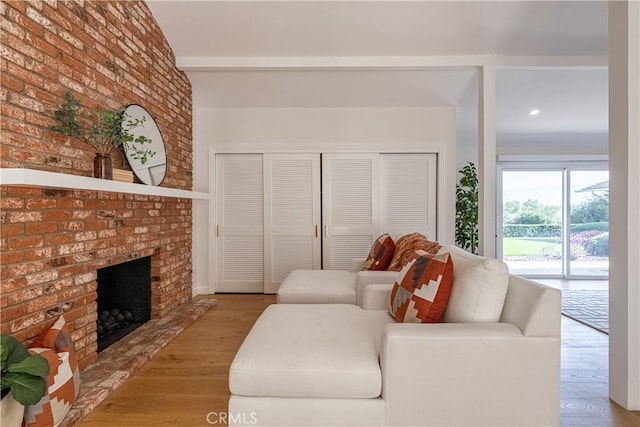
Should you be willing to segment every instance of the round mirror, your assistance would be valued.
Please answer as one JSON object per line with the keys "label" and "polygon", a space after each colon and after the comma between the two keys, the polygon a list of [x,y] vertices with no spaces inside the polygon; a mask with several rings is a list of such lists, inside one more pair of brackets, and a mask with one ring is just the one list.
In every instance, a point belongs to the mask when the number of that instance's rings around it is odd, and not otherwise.
{"label": "round mirror", "polygon": [[[135,147],[125,147],[125,155],[132,170],[138,179],[145,184],[156,186],[162,182],[165,176],[166,170],[166,154],[163,139],[158,127],[155,121],[149,113],[140,105],[132,104],[125,109],[125,114],[122,123],[122,128],[127,131],[133,136]],[[135,144],[136,139],[142,137],[151,140],[141,144]],[[131,123],[137,124],[133,127]]]}

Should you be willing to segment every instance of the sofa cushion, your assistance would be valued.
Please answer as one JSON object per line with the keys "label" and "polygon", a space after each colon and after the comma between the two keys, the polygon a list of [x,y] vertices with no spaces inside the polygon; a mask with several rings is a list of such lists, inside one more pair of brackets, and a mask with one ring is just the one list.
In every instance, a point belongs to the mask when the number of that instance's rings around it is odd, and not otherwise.
{"label": "sofa cushion", "polygon": [[405,265],[391,291],[388,311],[397,322],[416,323],[435,323],[439,321],[446,308],[451,292],[453,281],[453,262],[448,253],[433,255],[419,250],[416,257]]}
{"label": "sofa cushion", "polygon": [[77,397],[80,386],[80,374],[71,337],[64,329],[66,320],[61,316],[50,329],[46,330],[35,339],[29,346],[29,352],[39,354],[48,361],[50,371],[46,378],[47,388],[46,393],[38,403],[25,407],[24,425],[28,427],[45,426],[56,426],[61,423]]}
{"label": "sofa cushion", "polygon": [[393,321],[386,311],[366,311],[354,305],[316,304],[301,305],[295,304],[278,304],[269,306],[258,319],[237,353],[230,369],[229,378],[230,391],[233,395],[283,397],[352,398],[374,398],[380,396],[382,383],[380,367],[378,358],[381,335],[384,325]]}
{"label": "sofa cushion", "polygon": [[442,246],[440,253],[449,252],[453,260],[454,266],[454,275],[453,286],[450,299],[441,321],[454,323],[463,322],[499,322],[506,296],[509,278],[508,268],[505,263],[496,259],[476,256],[452,245]]}
{"label": "sofa cushion", "polygon": [[417,232],[404,235],[398,238],[396,242],[396,248],[392,259],[388,267],[388,270],[393,271],[401,271],[403,267],[407,264],[414,255],[416,250],[422,250],[428,253],[436,254],[441,247],[437,242],[430,241],[423,235]]}
{"label": "sofa cushion", "polygon": [[392,258],[395,251],[395,244],[392,238],[388,234],[384,234],[379,237],[376,240],[373,244],[369,253],[363,265],[362,270],[373,270],[377,271],[382,270],[386,270]]}
{"label": "sofa cushion", "polygon": [[340,304],[356,304],[356,273],[337,270],[293,270],[287,276],[281,284],[277,292],[277,301],[280,305],[284,303],[291,304],[313,304],[317,303]]}

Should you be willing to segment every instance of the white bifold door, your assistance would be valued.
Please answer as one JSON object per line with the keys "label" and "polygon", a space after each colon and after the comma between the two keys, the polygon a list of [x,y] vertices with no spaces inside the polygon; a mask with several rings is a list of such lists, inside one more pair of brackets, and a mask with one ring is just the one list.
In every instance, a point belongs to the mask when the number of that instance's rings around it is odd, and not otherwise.
{"label": "white bifold door", "polygon": [[283,279],[294,269],[321,269],[321,242],[319,234],[320,222],[320,154],[264,154],[265,223],[264,234],[265,262],[265,293],[275,293]]}
{"label": "white bifold door", "polygon": [[216,158],[217,196],[217,277],[216,292],[243,292],[274,293],[283,279],[292,269],[317,269],[321,268],[320,219],[320,154],[218,154]]}
{"label": "white bifold door", "polygon": [[363,154],[324,154],[322,159],[323,201],[323,269],[351,270],[351,260],[357,257],[366,256],[379,230],[378,196],[379,154]]}
{"label": "white bifold door", "polygon": [[437,158],[435,154],[412,153],[392,154],[363,153],[359,154],[323,154],[322,159],[323,194],[322,199],[323,221],[323,269],[351,270],[351,259],[365,257],[375,239],[382,233],[387,233],[396,238],[405,233],[419,232],[436,241],[436,214]]}
{"label": "white bifold door", "polygon": [[418,231],[436,240],[436,155],[411,153],[395,154],[360,153],[356,154],[322,154],[322,172],[320,154],[216,154],[216,206],[216,292],[237,292],[274,293],[288,273],[295,269],[327,269],[350,270],[352,259],[365,257],[375,239],[384,232],[397,239],[401,234]]}
{"label": "white bifold door", "polygon": [[217,219],[216,233],[217,273],[216,292],[253,292],[262,293],[264,289],[264,202],[263,179],[263,156],[260,154],[216,155]]}
{"label": "white bifold door", "polygon": [[436,229],[437,159],[435,154],[380,154],[380,234],[387,233],[396,238],[403,234],[410,232],[420,232],[432,240],[437,240]]}

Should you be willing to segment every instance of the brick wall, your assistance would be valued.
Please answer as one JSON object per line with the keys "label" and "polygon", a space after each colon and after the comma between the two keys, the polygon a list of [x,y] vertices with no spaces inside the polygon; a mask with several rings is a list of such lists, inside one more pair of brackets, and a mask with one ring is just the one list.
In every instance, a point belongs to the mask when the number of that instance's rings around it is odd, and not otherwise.
{"label": "brick wall", "polygon": [[[111,108],[133,103],[143,105],[156,120],[164,139],[167,153],[167,174],[162,186],[191,189],[192,149],[191,86],[186,76],[175,68],[173,53],[144,2],[46,0],[4,1],[0,3],[2,18],[1,39],[1,126],[0,165],[91,176],[94,151],[80,140],[68,141],[46,130],[67,89],[71,89],[84,108],[103,106]],[[146,255],[152,255],[152,317],[160,317],[191,298],[191,240],[192,206],[190,200],[92,191],[77,191],[46,188],[2,186],[0,190],[0,263],[0,301],[1,331],[26,340],[36,335],[62,313],[72,322],[74,339],[83,368],[96,358],[96,269]],[[121,152],[114,157],[115,167],[128,168]]]}

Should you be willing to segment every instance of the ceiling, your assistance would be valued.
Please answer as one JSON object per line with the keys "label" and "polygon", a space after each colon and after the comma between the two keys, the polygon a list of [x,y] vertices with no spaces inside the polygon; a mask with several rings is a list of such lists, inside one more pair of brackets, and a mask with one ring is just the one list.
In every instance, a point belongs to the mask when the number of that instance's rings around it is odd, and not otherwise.
{"label": "ceiling", "polygon": [[605,55],[607,51],[607,2],[597,1],[333,1],[220,1],[150,0],[149,5],[177,56],[217,57],[254,56],[416,56],[494,54],[511,55]]}
{"label": "ceiling", "polygon": [[[585,68],[581,69],[510,69],[498,70],[496,82],[496,112],[497,130],[498,134],[509,135],[521,133],[524,128],[529,133],[545,135],[556,134],[606,134],[608,129],[608,72],[606,68]],[[539,109],[540,113],[534,116],[528,114],[533,109]]]}
{"label": "ceiling", "polygon": [[[607,2],[597,1],[269,1],[146,0],[179,61],[185,58],[213,58],[324,57],[328,58],[409,56],[425,57],[461,55],[576,56],[607,56]],[[470,68],[391,69],[333,69],[225,70],[213,68],[191,69],[187,71],[193,87],[195,108],[406,107],[456,106],[471,98],[469,93],[477,90],[477,72]],[[497,76],[497,130],[499,134],[526,133],[607,133],[607,70],[590,67],[582,69],[525,69],[515,68],[499,69]],[[537,117],[528,116],[528,111],[535,107],[542,111]]]}

